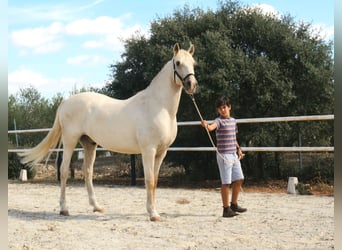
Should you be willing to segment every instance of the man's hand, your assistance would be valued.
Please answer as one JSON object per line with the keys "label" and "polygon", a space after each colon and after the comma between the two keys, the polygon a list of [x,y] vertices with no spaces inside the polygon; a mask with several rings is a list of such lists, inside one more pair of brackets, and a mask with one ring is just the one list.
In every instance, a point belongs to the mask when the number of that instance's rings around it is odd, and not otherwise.
{"label": "man's hand", "polygon": [[239,147],[237,151],[238,155],[238,159],[240,160],[244,158],[245,154],[243,154],[243,153],[240,147]]}
{"label": "man's hand", "polygon": [[208,125],[206,120],[202,120],[201,123],[202,127],[206,128],[207,126]]}

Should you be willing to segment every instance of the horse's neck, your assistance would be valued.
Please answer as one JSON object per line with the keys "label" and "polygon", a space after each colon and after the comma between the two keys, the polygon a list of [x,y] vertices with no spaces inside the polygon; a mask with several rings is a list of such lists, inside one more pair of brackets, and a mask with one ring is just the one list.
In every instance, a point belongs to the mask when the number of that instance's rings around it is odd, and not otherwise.
{"label": "horse's neck", "polygon": [[173,68],[172,61],[165,64],[161,71],[156,75],[149,86],[149,91],[153,92],[152,98],[157,101],[159,106],[168,110],[170,116],[175,116],[178,110],[180,99],[182,88],[175,83],[174,84],[173,72]]}

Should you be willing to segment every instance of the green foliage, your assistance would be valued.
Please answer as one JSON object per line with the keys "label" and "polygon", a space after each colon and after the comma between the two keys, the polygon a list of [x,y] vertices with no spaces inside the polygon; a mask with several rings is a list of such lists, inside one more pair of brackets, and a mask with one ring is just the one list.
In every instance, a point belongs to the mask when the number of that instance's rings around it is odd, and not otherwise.
{"label": "green foliage", "polygon": [[[16,130],[43,128],[50,128],[53,124],[56,112],[59,105],[63,99],[60,93],[53,97],[51,101],[41,96],[37,89],[30,87],[31,88],[21,89],[20,91],[16,96],[12,95],[9,96],[8,105],[8,130],[15,130],[14,124],[16,124]],[[45,133],[31,133],[27,134],[17,134],[19,147],[25,146],[30,147],[39,143],[46,135]],[[9,143],[16,146],[16,139],[14,133],[9,136]]]}
{"label": "green foliage", "polygon": [[29,179],[33,179],[36,173],[35,169],[33,168],[31,168],[20,163],[20,160],[17,154],[15,153],[9,153],[8,156],[8,179],[18,179],[20,174],[21,169],[26,169],[27,171],[27,178]]}
{"label": "green foliage", "polygon": [[302,153],[303,163],[302,161],[302,166],[299,166],[299,155],[285,158],[286,160],[282,161],[280,166],[281,172],[281,177],[286,180],[290,176],[298,176],[301,181],[304,182],[319,180],[320,182],[329,183],[333,182],[334,178],[334,159],[330,153],[318,153],[314,154],[306,153]]}
{"label": "green foliage", "polygon": [[305,181],[314,180],[318,178],[325,181],[323,182],[333,182],[334,178],[334,163],[332,158],[331,158],[327,160],[329,161],[325,161],[322,159],[318,159],[310,165],[305,166],[299,176],[302,176],[302,180]]}
{"label": "green foliage", "polygon": [[[123,57],[123,61],[111,66],[114,80],[101,91],[117,98],[126,98],[145,88],[161,68],[172,56],[172,47],[176,41],[184,48],[188,48],[190,42],[195,43],[196,76],[200,86],[196,99],[203,116],[208,120],[214,119],[217,115],[214,104],[217,97],[223,95],[229,96],[233,104],[232,115],[236,118],[267,117],[300,115],[329,114],[333,113],[333,73],[332,42],[326,42],[309,34],[311,24],[295,23],[291,16],[278,17],[271,15],[263,15],[260,10],[243,8],[236,1],[224,1],[219,3],[219,10],[205,12],[199,8],[191,9],[187,6],[182,9],[175,10],[172,16],[159,19],[151,22],[151,34],[149,38],[138,35],[127,40]],[[333,122],[318,122],[264,124],[240,124],[238,138],[241,146],[297,146],[300,133],[303,146],[330,146],[333,142]],[[169,152],[166,160],[176,165],[183,165],[187,173],[197,179],[217,178],[216,158],[214,153]],[[280,153],[248,153],[242,163],[246,176],[252,178],[282,178],[281,164],[284,160]],[[203,128],[191,126],[192,127],[180,127],[174,146],[211,146]],[[183,95],[178,112],[177,118],[182,121],[199,120],[199,119],[190,99]]]}

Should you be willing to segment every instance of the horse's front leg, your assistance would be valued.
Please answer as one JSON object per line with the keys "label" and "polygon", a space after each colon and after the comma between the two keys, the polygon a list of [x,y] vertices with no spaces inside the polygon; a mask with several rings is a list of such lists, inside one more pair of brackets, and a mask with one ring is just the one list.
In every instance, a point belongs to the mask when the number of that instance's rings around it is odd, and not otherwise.
{"label": "horse's front leg", "polygon": [[147,198],[146,207],[150,217],[151,222],[152,221],[160,221],[160,216],[156,209],[155,208],[155,194],[156,182],[155,178],[154,173],[155,155],[156,153],[155,149],[151,149],[142,153],[143,166],[144,170],[145,183],[147,194]]}
{"label": "horse's front leg", "polygon": [[[155,194],[158,182],[159,173],[162,162],[166,155],[167,151],[166,149],[165,151],[161,152],[158,153],[155,157],[153,170],[154,180],[154,185],[152,189],[152,199],[153,199],[152,203],[155,204]],[[159,219],[160,221],[160,217],[159,215]]]}

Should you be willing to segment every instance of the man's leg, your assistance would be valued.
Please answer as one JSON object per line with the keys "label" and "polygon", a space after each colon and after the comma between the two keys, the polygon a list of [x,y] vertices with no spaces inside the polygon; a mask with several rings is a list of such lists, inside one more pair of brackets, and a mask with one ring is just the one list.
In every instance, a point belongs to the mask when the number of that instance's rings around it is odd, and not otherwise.
{"label": "man's leg", "polygon": [[238,198],[238,196],[240,192],[243,181],[243,179],[235,181],[232,184],[232,197],[231,201],[233,204],[237,204]]}
{"label": "man's leg", "polygon": [[221,187],[221,193],[223,208],[223,217],[232,217],[238,215],[238,214],[229,207],[229,191],[230,185],[228,184],[222,184]]}
{"label": "man's leg", "polygon": [[232,195],[231,206],[230,206],[233,211],[241,213],[247,211],[247,209],[239,206],[238,205],[237,200],[238,202],[238,197],[240,192],[243,181],[243,179],[239,179],[241,180],[234,181],[232,184]]}
{"label": "man's leg", "polygon": [[221,187],[221,194],[223,207],[229,207],[229,184],[222,184]]}

